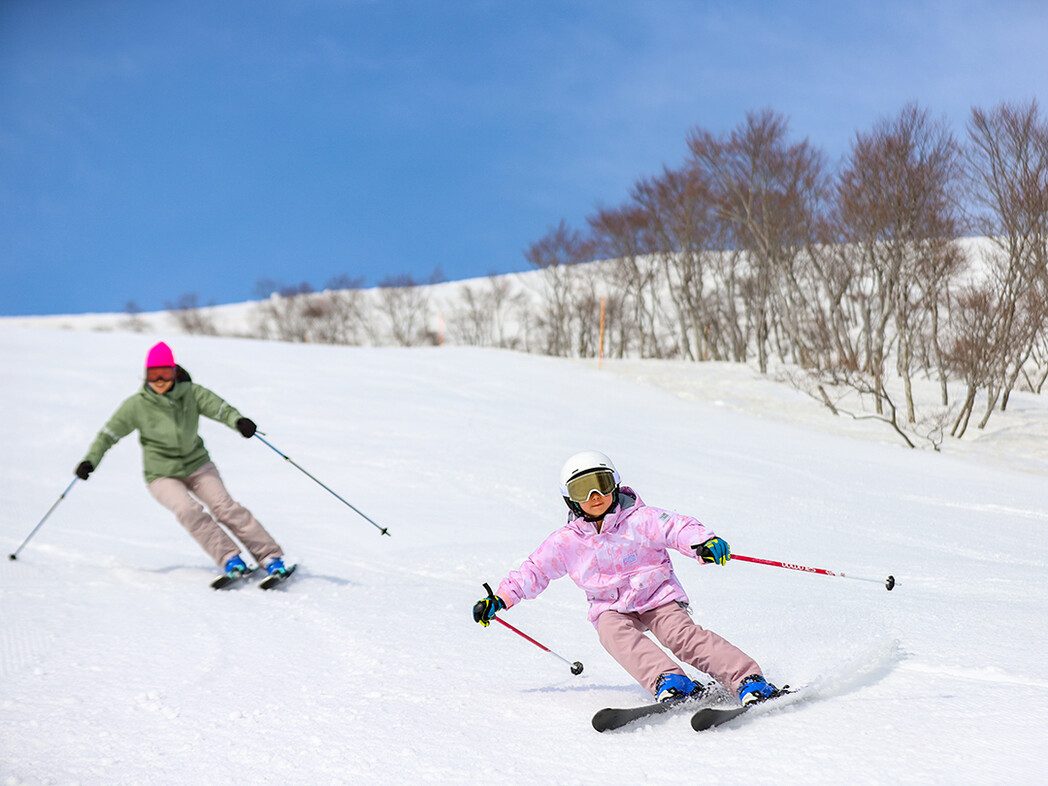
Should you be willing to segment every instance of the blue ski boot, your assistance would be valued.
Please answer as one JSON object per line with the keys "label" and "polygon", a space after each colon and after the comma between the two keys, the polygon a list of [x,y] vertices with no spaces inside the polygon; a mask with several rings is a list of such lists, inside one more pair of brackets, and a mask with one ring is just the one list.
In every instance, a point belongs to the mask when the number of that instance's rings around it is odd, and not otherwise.
{"label": "blue ski boot", "polygon": [[281,576],[286,576],[288,572],[281,558],[275,558],[266,564],[266,569],[268,576],[273,576],[278,574]]}
{"label": "blue ski boot", "polygon": [[297,566],[296,563],[286,567],[283,560],[279,558],[275,558],[266,563],[265,567],[268,575],[262,581],[259,585],[261,589],[266,590],[273,589],[289,578],[294,572]]}
{"label": "blue ski boot", "polygon": [[744,706],[755,703],[759,703],[781,695],[782,691],[770,684],[758,673],[744,678],[739,687],[738,694],[740,700]]}
{"label": "blue ski boot", "polygon": [[247,566],[239,554],[231,558],[226,562],[225,569],[226,574],[234,578],[242,576],[249,572]]}
{"label": "blue ski boot", "polygon": [[211,586],[214,589],[221,589],[235,583],[240,579],[250,574],[252,571],[245,563],[239,554],[229,559],[228,559],[224,567],[225,573],[212,581]]}
{"label": "blue ski boot", "polygon": [[700,686],[683,674],[673,673],[665,673],[660,676],[656,684],[656,701],[661,702],[671,701],[688,697],[701,691]]}

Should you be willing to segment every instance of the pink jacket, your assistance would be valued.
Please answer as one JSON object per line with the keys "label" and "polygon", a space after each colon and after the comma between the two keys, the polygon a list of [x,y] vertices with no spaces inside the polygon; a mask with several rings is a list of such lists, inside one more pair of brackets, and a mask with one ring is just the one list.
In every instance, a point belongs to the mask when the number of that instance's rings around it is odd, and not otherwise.
{"label": "pink jacket", "polygon": [[552,580],[567,575],[586,593],[590,606],[588,618],[595,625],[600,614],[609,609],[624,612],[643,612],[674,601],[688,603],[688,597],[674,574],[668,548],[697,559],[696,552],[690,548],[715,536],[695,518],[647,506],[631,488],[621,487],[617,506],[605,517],[601,533],[597,533],[593,524],[580,517],[571,516],[567,524],[547,537],[516,571],[511,572],[499,585],[497,592],[509,605],[538,596]]}

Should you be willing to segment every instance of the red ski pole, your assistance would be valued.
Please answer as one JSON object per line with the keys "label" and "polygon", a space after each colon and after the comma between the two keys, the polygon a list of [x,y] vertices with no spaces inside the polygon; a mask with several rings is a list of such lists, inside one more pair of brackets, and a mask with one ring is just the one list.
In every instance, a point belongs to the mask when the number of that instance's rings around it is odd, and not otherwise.
{"label": "red ski pole", "polygon": [[573,663],[521,631],[497,616],[491,618],[544,651],[553,655],[569,665],[573,674],[578,675],[583,671],[583,663],[576,661]]}
{"label": "red ski pole", "polygon": [[849,575],[824,569],[745,556],[737,554],[732,554],[731,559],[794,570],[825,575],[883,584],[889,592],[895,587],[896,582],[893,576],[889,575],[885,580]]}
{"label": "red ski pole", "polygon": [[[493,615],[492,619],[528,641],[544,651],[556,657],[570,666],[572,674],[577,675],[581,674],[583,670],[583,664],[578,661],[572,662],[547,647],[500,618]],[[485,583],[484,586],[490,595],[493,595],[490,586]]]}

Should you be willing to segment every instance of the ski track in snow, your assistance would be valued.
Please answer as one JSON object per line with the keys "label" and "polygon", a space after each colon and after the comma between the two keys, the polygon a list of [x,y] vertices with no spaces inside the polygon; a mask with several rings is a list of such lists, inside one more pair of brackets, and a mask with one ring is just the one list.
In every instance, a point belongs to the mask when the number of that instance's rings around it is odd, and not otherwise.
{"label": "ski track in snow", "polygon": [[[134,436],[112,449],[88,483],[78,483],[16,560],[0,563],[0,784],[198,784],[245,778],[257,783],[648,784],[675,783],[1036,783],[1045,767],[1048,584],[1043,479],[967,449],[963,458],[911,451],[859,435],[837,436],[806,408],[796,422],[782,422],[797,396],[714,369],[656,364],[657,384],[581,363],[485,349],[379,350],[15,328],[0,323],[0,417],[7,446],[0,481],[0,539],[11,552],[52,504],[99,427],[137,383],[139,358],[157,338],[168,338],[191,373],[258,422],[277,446],[386,527],[386,539],[264,446],[208,422],[200,430],[231,491],[269,527],[299,568],[285,588],[262,593],[255,577],[225,592],[207,587],[217,570],[143,487]],[[588,724],[597,708],[645,703],[649,697],[604,653],[585,617],[585,600],[567,578],[507,613],[506,620],[569,659],[585,663],[583,675],[498,625],[484,630],[470,620],[471,603],[564,520],[555,475],[565,455],[588,446],[608,451],[648,503],[696,514],[742,553],[872,577],[896,575],[897,588],[738,562],[718,568],[673,555],[697,620],[755,655],[772,681],[809,686],[799,701],[697,736],[679,716],[600,736]],[[776,417],[749,414],[680,394],[699,382],[753,408],[765,394]],[[1011,432],[1012,443],[1047,451]],[[646,364],[629,363],[630,376],[641,377]]]}

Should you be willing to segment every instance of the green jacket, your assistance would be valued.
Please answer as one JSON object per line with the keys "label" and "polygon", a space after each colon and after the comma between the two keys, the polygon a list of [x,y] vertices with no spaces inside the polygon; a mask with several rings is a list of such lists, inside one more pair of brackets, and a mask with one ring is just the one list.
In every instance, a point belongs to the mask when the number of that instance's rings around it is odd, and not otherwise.
{"label": "green jacket", "polygon": [[176,384],[164,395],[157,394],[144,382],[141,390],[124,401],[96,437],[84,459],[97,468],[104,454],[121,439],[137,429],[143,450],[143,469],[147,483],[162,477],[184,478],[190,475],[211,459],[198,433],[199,417],[203,415],[233,428],[242,415],[215,393],[201,386],[193,384],[188,374],[179,367]]}

